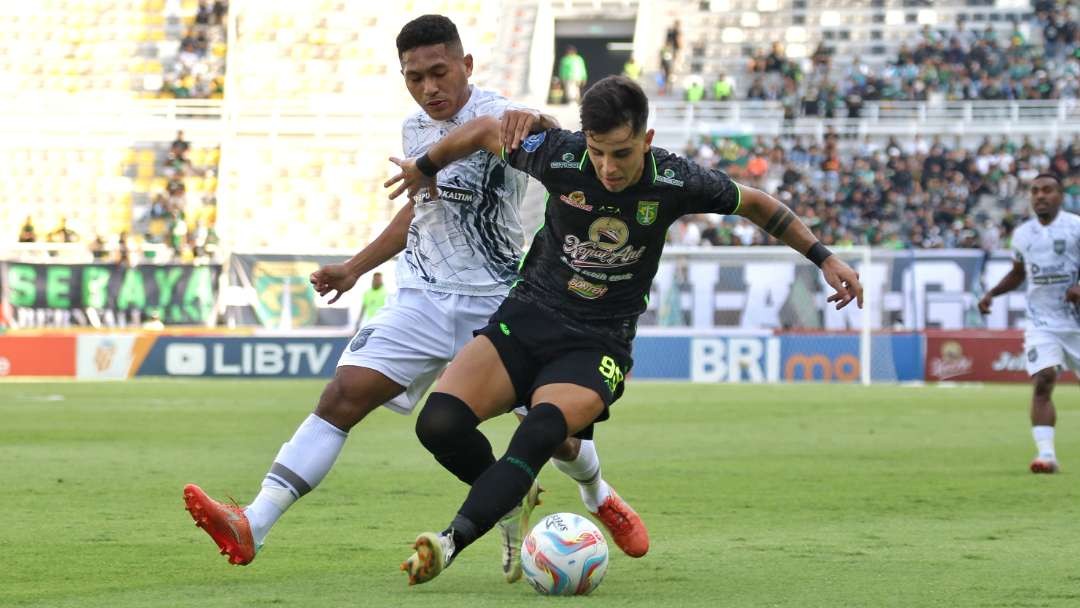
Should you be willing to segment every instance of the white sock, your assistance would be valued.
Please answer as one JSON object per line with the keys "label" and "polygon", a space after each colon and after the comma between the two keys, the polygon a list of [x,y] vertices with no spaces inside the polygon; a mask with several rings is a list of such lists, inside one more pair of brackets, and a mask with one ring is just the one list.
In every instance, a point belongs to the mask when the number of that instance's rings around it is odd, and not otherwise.
{"label": "white sock", "polygon": [[288,442],[283,444],[263,482],[261,490],[244,512],[250,523],[256,545],[262,545],[271,528],[281,516],[294,502],[317,486],[324,478],[331,468],[341,450],[348,435],[328,422],[311,413],[302,423]]}
{"label": "white sock", "polygon": [[1038,452],[1038,457],[1047,460],[1056,460],[1054,442],[1055,428],[1052,426],[1033,426],[1032,431],[1033,437],[1036,443]]}
{"label": "white sock", "polygon": [[590,512],[596,512],[601,504],[610,494],[610,489],[607,483],[602,478],[599,460],[593,440],[581,440],[579,454],[573,461],[565,461],[552,458],[553,462],[558,469],[578,483],[581,496],[583,502]]}

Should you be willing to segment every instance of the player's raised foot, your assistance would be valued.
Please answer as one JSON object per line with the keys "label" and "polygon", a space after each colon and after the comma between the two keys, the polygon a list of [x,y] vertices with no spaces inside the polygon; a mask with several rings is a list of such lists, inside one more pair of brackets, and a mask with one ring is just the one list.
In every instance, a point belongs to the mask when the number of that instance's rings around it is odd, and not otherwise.
{"label": "player's raised foot", "polygon": [[609,496],[599,506],[597,511],[592,513],[607,529],[615,542],[624,553],[631,557],[641,557],[645,555],[649,547],[648,531],[639,515],[611,487]]}
{"label": "player's raised foot", "polygon": [[498,525],[502,547],[502,566],[505,578],[508,583],[513,583],[520,579],[522,575],[520,559],[520,551],[524,532],[529,530],[529,523],[532,512],[536,506],[542,503],[539,494],[545,490],[535,480],[519,507],[510,512]]}
{"label": "player's raised foot", "polygon": [[195,484],[187,484],[183,492],[186,509],[194,520],[196,525],[204,530],[214,541],[222,554],[227,556],[230,563],[236,565],[246,565],[254,559],[257,550],[248,520],[240,506],[223,504],[212,499]]}
{"label": "player's raised foot", "polygon": [[454,554],[454,544],[451,536],[428,532],[419,535],[413,545],[415,551],[406,561],[401,564],[400,569],[408,574],[410,586],[427,582],[439,575],[452,561]]}
{"label": "player's raised foot", "polygon": [[1054,459],[1036,457],[1030,464],[1030,469],[1032,473],[1039,474],[1051,474],[1058,473],[1060,469],[1058,462]]}

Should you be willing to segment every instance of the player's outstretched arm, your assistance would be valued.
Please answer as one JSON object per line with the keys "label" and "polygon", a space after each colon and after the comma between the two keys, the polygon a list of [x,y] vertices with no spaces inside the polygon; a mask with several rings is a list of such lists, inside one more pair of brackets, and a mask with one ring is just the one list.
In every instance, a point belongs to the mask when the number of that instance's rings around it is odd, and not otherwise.
{"label": "player's outstretched arm", "polygon": [[552,116],[541,113],[535,110],[523,109],[512,109],[506,111],[501,118],[502,147],[507,154],[515,150],[525,138],[531,133],[549,129],[557,129],[561,127],[557,119]]}
{"label": "player's outstretched arm", "polygon": [[1013,265],[1009,272],[992,288],[983,295],[979,300],[978,307],[981,313],[986,314],[990,312],[993,298],[997,296],[1011,291],[1019,287],[1025,279],[1026,273],[1024,263],[1015,259]]}
{"label": "player's outstretched arm", "polygon": [[385,229],[367,246],[344,263],[324,265],[310,275],[310,281],[319,296],[325,296],[333,291],[337,292],[328,303],[332,304],[338,300],[342,294],[351,289],[359,278],[389,260],[405,248],[409,226],[413,218],[413,205],[411,201],[402,207]]}
{"label": "player's outstretched arm", "polygon": [[740,203],[737,213],[749,219],[768,233],[820,266],[826,282],[837,291],[828,298],[828,302],[836,302],[836,308],[841,309],[854,300],[861,309],[863,302],[863,290],[857,273],[848,265],[830,252],[796,216],[788,207],[776,199],[761,191],[747,186],[739,185],[741,196]]}
{"label": "player's outstretched arm", "polygon": [[386,189],[398,183],[397,188],[390,193],[389,198],[393,199],[407,191],[427,189],[432,198],[438,196],[434,177],[441,168],[479,150],[485,150],[498,156],[502,151],[502,132],[500,120],[491,116],[482,116],[468,122],[450,132],[420,157],[411,159],[389,158],[402,169],[399,173],[384,183]]}

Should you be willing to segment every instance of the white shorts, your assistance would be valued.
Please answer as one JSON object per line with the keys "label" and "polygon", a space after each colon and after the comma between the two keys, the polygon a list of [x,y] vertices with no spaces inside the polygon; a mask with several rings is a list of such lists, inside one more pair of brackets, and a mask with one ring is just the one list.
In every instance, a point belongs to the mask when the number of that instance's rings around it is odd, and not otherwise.
{"label": "white shorts", "polygon": [[478,296],[443,293],[419,289],[401,288],[371,321],[358,331],[344,351],[336,365],[365,367],[379,372],[405,388],[404,392],[384,405],[400,414],[410,414],[443,369],[464,345],[473,338],[472,331],[483,328],[505,296]]}
{"label": "white shorts", "polygon": [[1051,368],[1060,369],[1064,367],[1080,373],[1080,330],[1062,330],[1028,329],[1025,333],[1024,347],[1026,358],[1026,368],[1029,375],[1033,375],[1044,369]]}

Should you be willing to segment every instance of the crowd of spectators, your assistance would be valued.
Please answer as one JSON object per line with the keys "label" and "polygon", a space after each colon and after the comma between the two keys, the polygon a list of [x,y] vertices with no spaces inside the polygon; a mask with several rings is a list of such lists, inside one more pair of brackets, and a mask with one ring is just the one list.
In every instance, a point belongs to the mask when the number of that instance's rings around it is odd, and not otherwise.
{"label": "crowd of spectators", "polygon": [[185,138],[183,131],[178,131],[168,150],[163,164],[155,169],[166,179],[165,190],[154,194],[149,205],[134,218],[135,232],[124,231],[111,235],[96,234],[84,239],[62,216],[55,227],[47,232],[38,232],[34,216],[27,216],[19,231],[18,238],[19,243],[85,243],[95,262],[116,263],[133,266],[143,261],[191,263],[208,263],[216,258],[218,239],[215,229],[217,211],[216,200],[212,193],[202,195],[200,199],[190,201],[185,177],[196,176],[214,183],[215,167],[200,167],[193,164],[190,158],[191,144]]}
{"label": "crowd of spectators", "polygon": [[[979,248],[990,250],[1006,247],[1012,229],[1029,215],[1028,183],[1041,172],[1056,174],[1065,186],[1064,209],[1080,213],[1080,137],[1052,144],[1024,139],[983,140],[972,146],[916,137],[902,141],[893,138],[841,144],[841,139],[831,132],[821,141],[776,138],[770,142],[759,140],[749,145],[734,139],[704,140],[690,144],[684,153],[700,163],[725,170],[738,181],[765,190],[791,207],[827,245],[868,245],[891,248]],[[680,221],[669,233],[669,241],[679,245],[764,245],[777,243],[744,219],[702,215]]]}
{"label": "crowd of spectators", "polygon": [[160,96],[168,98],[221,99],[224,93],[225,59],[227,40],[227,26],[228,0],[200,0],[196,15],[187,23],[181,24],[184,29],[174,61],[166,66]]}
{"label": "crowd of spectators", "polygon": [[915,39],[901,45],[897,53],[887,64],[875,70],[856,59],[848,68],[834,68],[830,49],[823,43],[805,60],[789,59],[781,42],[774,43],[769,51],[762,49],[751,58],[747,71],[736,79],[726,74],[713,75],[709,88],[701,75],[687,78],[683,92],[687,100],[720,99],[772,100],[781,102],[787,116],[859,117],[866,103],[885,101],[1030,100],[1080,99],[1080,6],[1039,1],[1030,21],[1013,23],[1011,33],[1005,37],[988,24],[982,31],[971,30],[962,19],[948,30],[924,26]]}
{"label": "crowd of spectators", "polygon": [[185,139],[184,131],[179,131],[170,146],[161,170],[167,181],[165,191],[154,193],[148,212],[144,238],[149,243],[164,243],[172,254],[173,259],[184,262],[205,261],[212,258],[216,250],[218,239],[215,231],[216,215],[216,198],[211,194],[204,195],[201,200],[189,201],[189,194],[185,182],[185,177],[194,176],[214,180],[217,167],[196,167],[190,158],[191,143]]}

